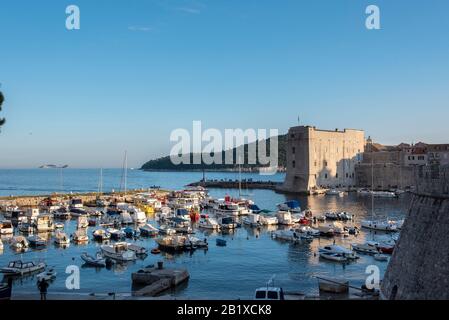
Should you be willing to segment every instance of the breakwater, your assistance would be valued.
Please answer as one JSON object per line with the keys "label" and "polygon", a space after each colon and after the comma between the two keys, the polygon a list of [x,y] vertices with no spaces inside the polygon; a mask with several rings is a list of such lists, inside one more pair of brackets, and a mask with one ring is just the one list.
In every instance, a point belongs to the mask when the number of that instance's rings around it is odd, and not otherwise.
{"label": "breakwater", "polygon": [[201,186],[206,188],[229,189],[236,189],[240,188],[245,189],[259,189],[276,190],[283,183],[272,181],[244,181],[240,182],[235,180],[228,180],[230,181],[222,180],[208,180],[204,181],[200,181],[188,184],[188,186]]}

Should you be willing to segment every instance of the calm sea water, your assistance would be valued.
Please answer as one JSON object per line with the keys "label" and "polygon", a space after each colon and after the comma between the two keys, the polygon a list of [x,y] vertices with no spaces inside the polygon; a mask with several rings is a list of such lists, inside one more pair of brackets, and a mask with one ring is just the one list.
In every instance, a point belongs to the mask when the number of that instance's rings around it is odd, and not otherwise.
{"label": "calm sea water", "polygon": [[[167,267],[184,267],[188,269],[191,277],[187,284],[170,293],[178,298],[201,299],[248,299],[253,297],[255,288],[265,285],[270,278],[275,276],[275,285],[281,286],[286,290],[300,291],[310,294],[318,294],[318,289],[316,276],[340,276],[349,279],[352,284],[359,286],[364,283],[366,277],[365,270],[368,265],[377,265],[383,274],[388,263],[375,261],[371,256],[361,255],[361,259],[346,265],[321,260],[316,254],[319,246],[334,242],[333,240],[321,238],[309,243],[292,244],[271,239],[270,232],[276,228],[259,230],[244,227],[231,234],[205,233],[198,230],[196,237],[207,237],[210,244],[208,251],[198,250],[192,253],[150,255],[144,259],[127,265],[118,265],[108,269],[99,269],[84,267],[80,257],[81,252],[95,253],[99,248],[99,244],[92,242],[84,246],[70,245],[67,249],[58,248],[50,242],[47,248],[41,251],[30,250],[22,254],[13,252],[5,242],[5,248],[0,257],[0,265],[4,265],[22,255],[23,259],[42,259],[57,270],[58,276],[49,288],[50,292],[73,294],[65,286],[65,270],[68,265],[81,266],[81,289],[75,293],[80,294],[118,292],[116,293],[131,293],[131,273],[162,259]],[[292,198],[300,199],[302,207],[309,206],[315,214],[321,214],[327,211],[347,211],[356,215],[356,225],[362,218],[371,216],[371,198],[351,194],[342,198],[329,196],[293,197],[266,190],[244,190],[248,197],[255,201],[261,208],[274,210],[276,204]],[[56,170],[0,170],[0,195],[39,194],[61,191],[60,176]],[[130,170],[128,176],[128,188],[143,188],[158,185],[164,188],[179,189],[188,183],[201,179],[202,172],[145,172]],[[68,169],[64,171],[63,190],[77,192],[96,191],[98,187],[99,170],[80,170]],[[411,196],[405,195],[398,199],[376,199],[374,213],[378,217],[402,218],[408,209]],[[15,281],[14,292],[15,297],[25,296],[31,293],[37,293],[35,276]],[[335,238],[336,242],[348,246],[352,243],[373,239],[378,240],[389,239],[389,234],[364,232],[356,237]],[[120,189],[121,169],[104,170],[104,191]],[[284,176],[280,174],[273,176],[260,176],[256,174],[242,174],[243,179],[282,181]],[[238,179],[238,173],[208,173],[206,178],[223,179]],[[237,196],[238,190],[211,189],[210,194],[217,197],[222,197],[226,194]],[[156,246],[153,239],[139,239],[137,243],[150,249]],[[73,233],[75,226],[75,221],[67,221],[64,232]],[[218,237],[227,240],[227,247],[217,247],[214,240]],[[89,228],[88,233],[91,234],[93,228]]]}

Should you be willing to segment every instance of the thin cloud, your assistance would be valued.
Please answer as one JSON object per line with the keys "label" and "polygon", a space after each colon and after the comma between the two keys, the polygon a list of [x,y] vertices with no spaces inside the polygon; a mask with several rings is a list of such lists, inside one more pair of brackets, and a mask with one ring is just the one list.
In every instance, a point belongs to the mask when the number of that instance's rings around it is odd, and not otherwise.
{"label": "thin cloud", "polygon": [[193,8],[185,7],[179,7],[177,8],[176,9],[176,10],[191,14],[200,14],[201,12],[201,10]]}
{"label": "thin cloud", "polygon": [[149,32],[153,31],[153,28],[149,27],[141,26],[129,26],[128,29],[129,31],[138,32]]}

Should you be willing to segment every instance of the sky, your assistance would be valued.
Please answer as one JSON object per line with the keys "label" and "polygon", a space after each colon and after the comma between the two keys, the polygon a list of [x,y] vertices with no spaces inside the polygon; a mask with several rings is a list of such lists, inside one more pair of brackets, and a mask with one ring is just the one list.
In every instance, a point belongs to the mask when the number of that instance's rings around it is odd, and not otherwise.
{"label": "sky", "polygon": [[[127,149],[129,166],[139,168],[145,161],[167,154],[173,145],[169,140],[171,131],[180,127],[191,130],[194,119],[202,121],[203,128],[278,129],[281,134],[299,123],[324,129],[347,128],[363,129],[378,142],[388,144],[407,142],[449,143],[449,0],[394,0],[324,0],[131,0],[44,0],[40,1],[0,0],[0,87],[6,98],[0,117],[7,117],[7,122],[0,134],[0,168],[33,168],[47,163],[64,164],[77,168],[120,167]],[[381,30],[369,30],[365,27],[366,7],[372,3],[380,8]],[[67,30],[65,9],[70,3],[80,7],[80,30]]]}

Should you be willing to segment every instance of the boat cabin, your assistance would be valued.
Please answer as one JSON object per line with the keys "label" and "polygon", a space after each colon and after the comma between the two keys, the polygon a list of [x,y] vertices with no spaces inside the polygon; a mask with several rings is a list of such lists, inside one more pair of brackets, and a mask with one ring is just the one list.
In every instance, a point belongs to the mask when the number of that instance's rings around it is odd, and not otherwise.
{"label": "boat cabin", "polygon": [[282,288],[274,287],[264,287],[256,289],[255,294],[255,300],[285,300],[284,295],[283,289]]}

